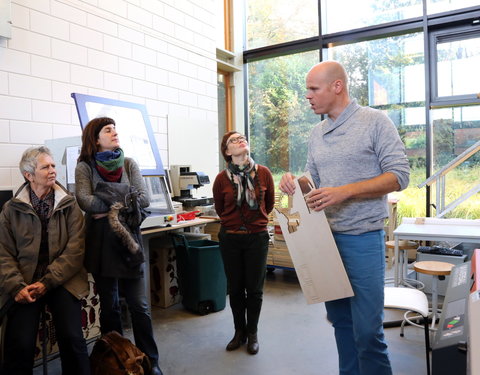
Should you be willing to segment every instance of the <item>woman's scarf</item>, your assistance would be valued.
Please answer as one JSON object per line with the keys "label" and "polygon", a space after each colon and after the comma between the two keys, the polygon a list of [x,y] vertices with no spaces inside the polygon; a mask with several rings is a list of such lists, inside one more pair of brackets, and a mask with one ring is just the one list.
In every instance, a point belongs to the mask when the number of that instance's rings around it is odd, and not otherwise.
{"label": "woman's scarf", "polygon": [[231,163],[233,162],[228,163],[226,170],[228,176],[234,187],[236,195],[236,203],[239,208],[245,200],[251,210],[255,210],[258,209],[258,204],[255,191],[256,177],[256,165],[253,159],[250,156],[248,161],[245,165],[241,166]]}
{"label": "woman's scarf", "polygon": [[122,148],[117,149],[113,151],[96,152],[95,156],[95,166],[97,170],[104,180],[111,182],[116,182],[120,181],[122,175],[124,163],[124,154]]}

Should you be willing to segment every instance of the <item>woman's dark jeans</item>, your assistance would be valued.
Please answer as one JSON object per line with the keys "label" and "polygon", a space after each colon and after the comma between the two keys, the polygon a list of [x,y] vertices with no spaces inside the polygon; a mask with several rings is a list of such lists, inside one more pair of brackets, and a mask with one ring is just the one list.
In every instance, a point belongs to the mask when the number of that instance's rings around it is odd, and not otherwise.
{"label": "woman's dark jeans", "polygon": [[266,262],[268,250],[269,235],[267,231],[258,233],[244,234],[231,234],[221,230],[219,234],[220,247],[227,279],[230,304],[233,315],[235,330],[243,330],[250,334],[256,333],[263,299],[263,289],[266,271]]}

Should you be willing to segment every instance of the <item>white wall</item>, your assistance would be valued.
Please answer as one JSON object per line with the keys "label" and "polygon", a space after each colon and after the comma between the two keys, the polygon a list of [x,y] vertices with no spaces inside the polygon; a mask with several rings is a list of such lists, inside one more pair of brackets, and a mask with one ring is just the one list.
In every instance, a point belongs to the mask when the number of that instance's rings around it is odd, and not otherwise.
{"label": "white wall", "polygon": [[[79,136],[81,131],[74,103],[69,93],[75,92],[146,104],[164,165],[169,165],[169,157],[175,159],[176,153],[190,153],[193,161],[197,149],[189,150],[174,144],[168,149],[167,115],[186,119],[185,137],[189,138],[188,123],[196,127],[206,124],[206,130],[217,124],[217,87],[215,53],[215,1],[211,0],[12,0],[12,39],[0,38],[0,188],[20,185],[22,181],[17,165],[23,151],[29,146],[43,144],[46,139]],[[201,149],[218,156],[218,139],[214,145],[204,144]]]}

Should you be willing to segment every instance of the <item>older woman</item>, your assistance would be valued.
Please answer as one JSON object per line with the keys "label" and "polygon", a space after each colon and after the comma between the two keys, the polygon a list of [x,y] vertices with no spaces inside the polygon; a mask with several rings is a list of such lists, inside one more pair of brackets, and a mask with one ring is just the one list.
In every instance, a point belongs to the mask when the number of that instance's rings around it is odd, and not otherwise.
{"label": "older woman", "polygon": [[88,271],[92,273],[100,299],[101,312],[100,317],[101,333],[116,331],[122,335],[121,311],[119,298],[121,292],[125,298],[132,320],[135,343],[150,359],[152,366],[151,375],[163,374],[158,365],[158,350],[154,339],[151,319],[144,281],[145,276],[143,252],[139,229],[141,220],[138,214],[118,220],[119,205],[129,204],[129,210],[136,211],[149,205],[149,198],[138,166],[134,160],[124,156],[120,143],[114,120],[107,117],[100,117],[91,120],[85,127],[82,137],[82,147],[75,173],[76,185],[76,195],[80,206],[86,213],[86,256],[85,263]]}
{"label": "older woman", "polygon": [[221,220],[221,229],[219,235],[220,246],[226,275],[228,282],[228,288],[235,329],[235,335],[225,348],[229,351],[236,350],[247,341],[247,352],[253,355],[257,354],[259,347],[257,335],[257,329],[263,298],[263,287],[265,278],[269,236],[267,231],[268,215],[274,207],[274,185],[271,173],[267,167],[256,164],[250,156],[250,149],[246,137],[238,132],[232,131],[224,135],[221,144],[221,152],[227,164],[227,168],[218,174],[213,185],[213,192],[216,210]]}
{"label": "older woman", "polygon": [[75,200],[56,180],[55,164],[48,148],[40,146],[27,149],[24,153],[19,164],[20,170],[26,181],[11,200],[6,203],[0,215],[0,297],[2,306],[8,300],[13,301],[13,306],[8,310],[4,341],[4,356],[3,373],[19,375],[32,374],[35,346],[40,314],[46,303],[52,314],[59,346],[63,374],[90,374],[88,353],[81,326],[81,304],[80,299],[88,294],[87,274],[83,267],[84,253],[84,222],[82,213]]}

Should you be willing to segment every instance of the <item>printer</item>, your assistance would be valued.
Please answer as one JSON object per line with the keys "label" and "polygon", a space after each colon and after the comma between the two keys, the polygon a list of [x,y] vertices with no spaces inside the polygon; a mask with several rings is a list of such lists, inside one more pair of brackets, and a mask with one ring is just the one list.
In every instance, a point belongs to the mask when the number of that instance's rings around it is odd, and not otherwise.
{"label": "printer", "polygon": [[173,192],[173,200],[176,201],[181,202],[184,208],[190,208],[198,206],[210,205],[213,204],[213,198],[201,197],[193,197],[192,190],[203,186],[210,183],[209,177],[202,172],[191,171],[191,165],[170,165],[170,175]]}

